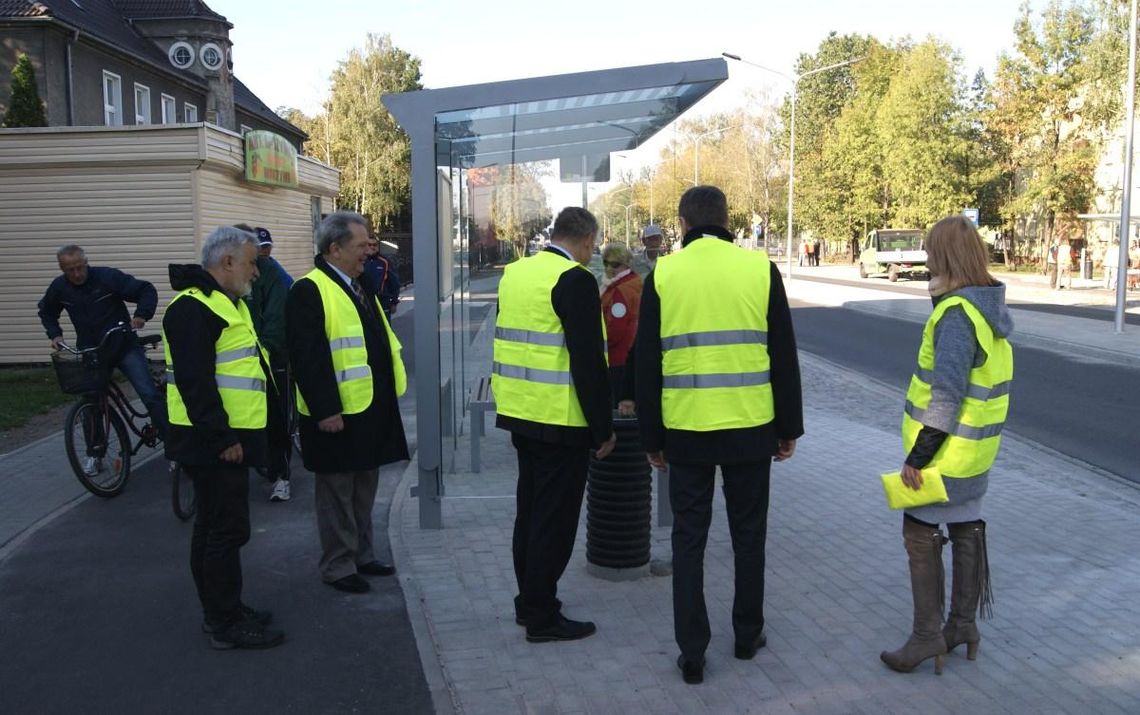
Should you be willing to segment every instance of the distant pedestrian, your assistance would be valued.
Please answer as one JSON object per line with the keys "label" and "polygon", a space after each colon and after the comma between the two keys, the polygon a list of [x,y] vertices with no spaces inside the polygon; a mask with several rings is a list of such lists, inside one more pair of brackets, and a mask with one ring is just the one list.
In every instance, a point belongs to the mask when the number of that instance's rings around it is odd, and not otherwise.
{"label": "distant pedestrian", "polygon": [[809,267],[814,266],[814,253],[815,247],[813,242],[809,240],[805,240],[803,244],[807,259],[807,263]]}
{"label": "distant pedestrian", "polygon": [[632,254],[631,269],[643,280],[655,266],[658,258],[663,254],[664,246],[664,236],[661,227],[656,224],[647,224],[641,234],[642,248]]}
{"label": "distant pedestrian", "polygon": [[1067,288],[1072,289],[1072,254],[1071,245],[1068,238],[1063,236],[1060,240],[1057,251],[1057,277],[1055,289],[1060,290]]}
{"label": "distant pedestrian", "polygon": [[602,251],[605,274],[601,287],[601,306],[607,330],[608,360],[612,387],[616,401],[620,399],[628,356],[635,340],[643,284],[641,278],[631,270],[631,252],[624,244],[613,243],[605,246]]}
{"label": "distant pedestrian", "polygon": [[[261,227],[257,227],[251,230],[258,237],[258,253],[259,257],[265,258],[274,268],[279,274],[280,278],[286,289],[290,288],[295,280],[292,277],[280,263],[277,259],[273,258],[272,254],[274,246],[271,233],[268,229]],[[245,224],[239,225],[244,230],[248,230]]]}
{"label": "distant pedestrian", "polygon": [[593,622],[568,619],[562,612],[557,585],[572,554],[586,482],[591,447],[601,460],[611,452],[616,442],[612,426],[612,396],[605,360],[604,335],[597,284],[586,266],[592,257],[598,221],[587,210],[570,206],[557,214],[548,248],[507,266],[499,286],[499,303],[495,329],[492,386],[497,405],[497,427],[510,431],[519,462],[512,553],[518,593],[514,600],[516,622],[526,628],[526,641],[536,643],[582,639],[597,632]]}
{"label": "distant pedestrian", "polygon": [[804,266],[805,260],[809,262],[810,266],[810,258],[808,246],[808,242],[805,240],[801,240],[799,244],[798,260],[798,264],[800,267]]}
{"label": "distant pedestrian", "polygon": [[721,473],[735,562],[735,594],[732,612],[735,657],[747,660],[766,644],[764,612],[765,551],[771,462],[790,459],[803,432],[800,375],[790,310],[779,272],[765,252],[738,248],[727,228],[728,210],[725,194],[714,186],[696,186],[683,193],[679,203],[679,219],[684,236],[680,251],[661,259],[644,286],[636,348],[636,398],[642,440],[652,466],[670,471],[670,492],[674,521],[672,533],[674,629],[683,681],[700,684],[711,634],[704,594],[704,559],[718,465]]}
{"label": "distant pedestrian", "polygon": [[817,268],[820,264],[820,260],[822,253],[823,245],[821,241],[817,239],[814,241],[812,254],[813,256],[814,264]]}
{"label": "distant pedestrian", "polygon": [[250,538],[248,467],[268,464],[267,431],[284,429],[267,355],[258,342],[248,309],[240,297],[248,293],[257,274],[255,235],[230,227],[215,229],[204,241],[201,265],[170,265],[171,286],[177,293],[168,306],[162,323],[168,380],[167,397],[170,422],[165,448],[166,457],[182,465],[192,479],[198,504],[191,542],[191,570],[204,614],[203,628],[215,649],[274,647],[283,641],[283,632],[266,628],[272,613],[247,607],[241,600],[243,585],[240,549]]}
{"label": "distant pedestrian", "polygon": [[[1008,409],[1013,370],[1013,353],[1008,338],[1014,326],[1005,302],[1005,286],[989,274],[986,247],[970,220],[962,216],[949,216],[935,224],[926,241],[934,309],[926,324],[918,355],[918,367],[910,381],[903,418],[902,436],[906,457],[901,470],[903,482],[916,490],[924,480],[921,470],[935,467],[943,478],[949,502],[905,510],[902,537],[908,557],[914,610],[912,633],[901,649],[880,654],[883,662],[896,671],[907,672],[934,656],[936,672],[941,672],[943,655],[965,642],[969,659],[975,659],[980,638],[975,620],[980,605],[987,614],[991,601],[985,523],[981,517],[982,499],[987,490],[990,470],[997,454]],[[944,626],[944,577],[940,523],[946,523],[953,546],[953,574],[950,607]]]}
{"label": "distant pedestrian", "polygon": [[393,260],[381,254],[379,239],[373,235],[369,235],[368,252],[364,272],[361,277],[361,282],[369,292],[374,293],[379,297],[383,311],[390,321],[394,316],[397,306],[400,301],[401,286]]}
{"label": "distant pedestrian", "polygon": [[384,315],[375,293],[365,289],[360,280],[365,264],[368,238],[366,218],[356,213],[340,210],[325,217],[317,227],[315,268],[295,283],[286,302],[287,343],[296,386],[304,466],[316,475],[316,517],[321,549],[319,569],[322,580],[334,589],[351,593],[365,593],[371,588],[361,575],[385,576],[395,574],[395,566],[379,560],[374,550],[372,517],[381,465],[410,459],[398,403],[408,384],[399,342]]}
{"label": "distant pedestrian", "polygon": [[1104,287],[1107,289],[1115,289],[1120,265],[1120,248],[1118,240],[1113,240],[1108,247],[1105,254],[1103,262],[1104,270]]}

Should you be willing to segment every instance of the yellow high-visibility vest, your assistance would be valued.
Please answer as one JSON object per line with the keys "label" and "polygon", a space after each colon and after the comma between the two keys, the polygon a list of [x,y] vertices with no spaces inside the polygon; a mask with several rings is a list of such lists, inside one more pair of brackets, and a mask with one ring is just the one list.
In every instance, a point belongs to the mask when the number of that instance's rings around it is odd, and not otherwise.
{"label": "yellow high-visibility vest", "polygon": [[[324,331],[328,339],[337,386],[343,414],[356,414],[364,411],[373,401],[373,381],[368,359],[363,326],[354,299],[347,294],[340,283],[317,267],[297,281],[310,280],[318,287],[324,316]],[[378,301],[374,299],[376,311],[388,335],[396,396],[404,395],[407,385],[406,371],[401,356],[402,346],[391,327]],[[298,410],[302,415],[310,416],[310,411],[298,385],[296,393]]]}
{"label": "yellow high-visibility vest", "polygon": [[1013,374],[1013,352],[1008,340],[996,335],[980,311],[962,296],[951,296],[938,303],[925,326],[917,362],[917,369],[911,378],[902,420],[902,435],[905,453],[910,452],[923,426],[923,417],[930,404],[932,393],[930,382],[935,368],[934,334],[938,323],[950,308],[960,307],[972,323],[978,344],[988,357],[982,365],[971,369],[968,388],[955,423],[930,465],[936,466],[944,477],[966,478],[984,475],[992,466],[1000,445],[1001,435],[1008,411],[1009,395]]}
{"label": "yellow high-visibility vest", "polygon": [[[539,423],[573,427],[586,427],[587,423],[571,379],[569,353],[562,324],[551,303],[551,291],[566,271],[586,269],[577,263],[551,251],[543,251],[533,256],[521,259],[507,266],[499,285],[499,310],[496,323],[493,351],[492,386],[498,414]],[[604,333],[604,321],[599,310],[599,318]]]}
{"label": "yellow high-visibility vest", "polygon": [[[248,308],[242,300],[234,302],[221,290],[213,290],[208,296],[196,287],[180,291],[172,300],[170,306],[182,298],[198,300],[227,323],[215,345],[215,381],[230,427],[237,429],[260,429],[266,427],[268,410],[266,387],[268,378],[262,367],[262,360],[268,365],[268,356],[259,344]],[[179,387],[175,380],[175,369],[164,329],[163,331],[167,386],[166,394],[169,422],[174,425],[193,426]]]}
{"label": "yellow high-visibility vest", "polygon": [[701,432],[762,426],[774,420],[774,405],[770,381],[770,360],[767,348],[767,322],[770,282],[770,265],[767,253],[745,250],[715,236],[703,236],[692,241],[677,253],[659,258],[653,275],[654,287],[660,299],[662,366],[662,417],[666,428]]}

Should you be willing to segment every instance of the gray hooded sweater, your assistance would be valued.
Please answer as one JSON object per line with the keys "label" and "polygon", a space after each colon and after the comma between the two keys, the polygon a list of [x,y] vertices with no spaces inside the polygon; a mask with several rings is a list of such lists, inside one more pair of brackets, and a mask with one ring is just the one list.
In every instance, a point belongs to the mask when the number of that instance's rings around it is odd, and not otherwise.
{"label": "gray hooded sweater", "polygon": [[[926,455],[920,454],[924,445],[937,449],[955,424],[968,387],[970,370],[983,364],[988,357],[976,341],[973,326],[963,310],[953,307],[940,319],[934,334],[935,363],[931,385],[932,397],[923,419],[925,426],[907,461],[915,466],[925,466],[933,456],[933,451]],[[968,479],[944,479],[950,502],[907,510],[907,514],[926,523],[952,523],[973,521],[981,518],[981,501],[988,487],[988,474]],[[934,298],[935,305],[951,296],[962,296],[981,312],[998,337],[1008,338],[1013,329],[1013,321],[1005,303],[1005,284],[998,283],[994,286],[970,286]]]}

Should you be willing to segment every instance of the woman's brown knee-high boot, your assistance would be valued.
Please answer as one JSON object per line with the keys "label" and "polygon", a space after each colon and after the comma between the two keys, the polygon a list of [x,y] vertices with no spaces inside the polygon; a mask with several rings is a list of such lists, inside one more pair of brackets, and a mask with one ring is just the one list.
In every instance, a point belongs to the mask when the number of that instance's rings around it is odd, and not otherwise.
{"label": "woman's brown knee-high boot", "polygon": [[935,657],[935,674],[941,674],[946,645],[941,629],[944,604],[944,571],[942,561],[942,549],[945,539],[939,528],[927,526],[904,518],[903,529],[904,544],[908,555],[914,609],[912,633],[906,643],[898,650],[881,652],[881,660],[894,670],[908,673],[926,659]]}
{"label": "woman's brown knee-high boot", "polygon": [[980,637],[975,620],[980,605],[983,618],[988,618],[991,614],[992,594],[990,586],[988,561],[985,536],[985,521],[948,524],[953,554],[953,570],[950,612],[942,631],[948,653],[964,642],[967,646],[967,659],[972,660],[976,659]]}

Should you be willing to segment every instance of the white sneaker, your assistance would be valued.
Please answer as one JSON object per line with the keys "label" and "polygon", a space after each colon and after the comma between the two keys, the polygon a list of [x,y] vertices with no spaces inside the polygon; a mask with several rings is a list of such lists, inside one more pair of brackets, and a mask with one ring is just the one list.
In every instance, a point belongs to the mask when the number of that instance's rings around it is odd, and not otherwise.
{"label": "white sneaker", "polygon": [[96,476],[102,469],[102,461],[100,458],[89,456],[84,460],[83,471],[88,476]]}
{"label": "white sneaker", "polygon": [[270,497],[270,501],[286,501],[290,500],[290,482],[279,478],[275,483]]}

